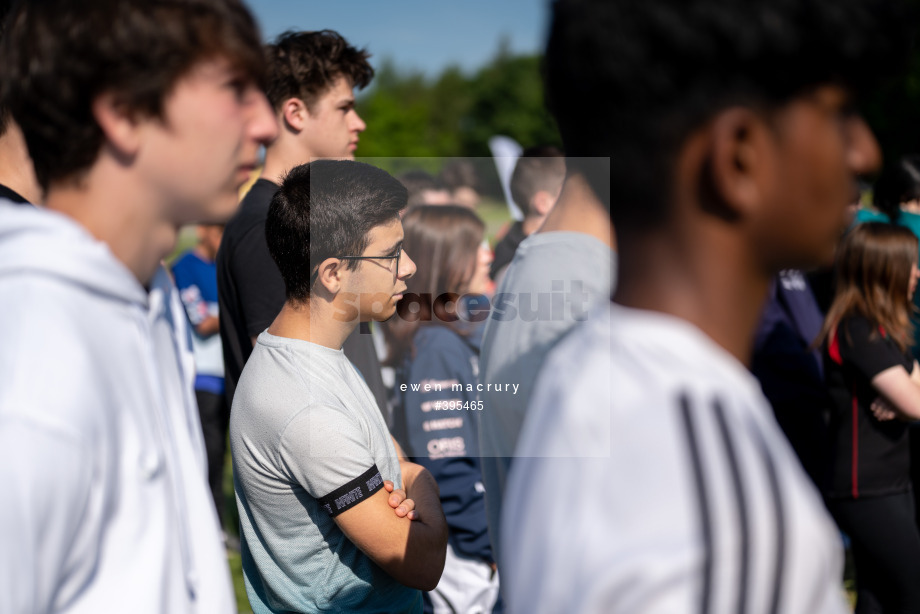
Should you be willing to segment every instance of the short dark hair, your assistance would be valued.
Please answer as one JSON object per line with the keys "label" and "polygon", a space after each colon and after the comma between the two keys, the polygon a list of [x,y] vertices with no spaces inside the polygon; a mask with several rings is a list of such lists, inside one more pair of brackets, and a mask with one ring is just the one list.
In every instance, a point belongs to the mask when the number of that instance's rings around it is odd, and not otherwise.
{"label": "short dark hair", "polygon": [[[284,178],[270,205],[265,227],[268,249],[281,273],[285,285],[287,299],[301,304],[310,298],[312,273],[326,258],[362,255],[368,244],[370,231],[374,228],[399,219],[399,213],[406,205],[408,193],[402,184],[386,172],[368,164],[345,160],[317,160],[293,168]],[[353,269],[361,262],[346,259],[346,268]]]}
{"label": "short dark hair", "polygon": [[560,190],[565,179],[566,167],[563,152],[554,146],[537,146],[525,149],[516,164],[510,182],[510,189],[513,200],[525,216],[530,215],[530,202],[535,194],[541,190],[551,192]]}
{"label": "short dark hair", "polygon": [[463,158],[459,158],[448,161],[442,169],[438,176],[438,178],[443,185],[452,191],[465,187],[470,188],[478,192],[480,191],[480,183],[474,165],[469,159]]}
{"label": "short dark hair", "polygon": [[905,60],[912,21],[903,17],[903,0],[616,0],[556,0],[544,64],[547,102],[556,118],[567,154],[576,158],[603,202],[611,207],[610,188],[594,178],[595,172],[605,173],[609,157],[610,183],[618,191],[610,212],[615,226],[652,227],[667,218],[675,155],[689,134],[721,110],[736,104],[770,111],[822,84],[839,84],[858,95],[874,85],[879,76]]}
{"label": "short dark hair", "polygon": [[340,76],[349,80],[353,86],[363,90],[373,78],[374,72],[368,61],[370,55],[366,50],[353,47],[338,33],[329,29],[318,31],[288,31],[278,36],[274,42],[265,47],[269,73],[267,95],[276,112],[280,111],[283,102],[291,98],[300,98],[312,112],[316,100],[329,89]]}
{"label": "short dark hair", "polygon": [[200,60],[225,56],[235,68],[261,85],[264,80],[264,65],[258,28],[248,9],[238,0],[147,0],[140,4],[132,0],[31,0],[19,3],[11,15],[0,51],[0,84],[14,120],[21,126],[40,186],[47,189],[51,182],[70,179],[93,165],[105,138],[93,115],[92,102],[104,93],[111,93],[126,110],[143,116],[162,117],[164,99],[178,80]]}
{"label": "short dark hair", "polygon": [[408,206],[412,207],[425,204],[424,191],[436,191],[447,189],[439,180],[426,171],[419,169],[415,169],[404,172],[398,176],[398,180],[405,186],[408,191]]}

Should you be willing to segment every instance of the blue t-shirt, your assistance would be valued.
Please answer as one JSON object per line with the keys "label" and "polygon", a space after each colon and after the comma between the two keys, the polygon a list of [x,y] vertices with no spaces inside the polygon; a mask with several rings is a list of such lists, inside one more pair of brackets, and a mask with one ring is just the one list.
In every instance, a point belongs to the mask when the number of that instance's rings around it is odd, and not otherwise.
{"label": "blue t-shirt", "polygon": [[193,251],[187,251],[173,264],[172,271],[185,309],[192,326],[192,341],[196,367],[195,389],[222,395],[224,388],[223,377],[224,373],[222,348],[219,334],[215,333],[205,337],[199,334],[196,329],[207,317],[218,315],[218,301],[216,267],[215,262],[205,260]]}

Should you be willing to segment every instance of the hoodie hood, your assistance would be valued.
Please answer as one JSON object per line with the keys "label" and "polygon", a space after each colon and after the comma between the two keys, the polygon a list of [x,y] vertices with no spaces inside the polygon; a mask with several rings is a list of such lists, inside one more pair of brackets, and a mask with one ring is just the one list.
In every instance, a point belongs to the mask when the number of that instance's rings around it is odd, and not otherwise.
{"label": "hoodie hood", "polygon": [[12,204],[8,201],[0,200],[0,277],[25,273],[39,273],[121,301],[139,304],[146,309],[149,295],[131,272],[112,254],[107,245],[91,236],[84,228],[67,216],[53,211]]}

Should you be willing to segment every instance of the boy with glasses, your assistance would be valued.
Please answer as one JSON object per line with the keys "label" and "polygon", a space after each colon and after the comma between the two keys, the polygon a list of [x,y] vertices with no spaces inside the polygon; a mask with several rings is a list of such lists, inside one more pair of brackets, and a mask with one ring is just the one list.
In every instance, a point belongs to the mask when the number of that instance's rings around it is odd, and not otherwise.
{"label": "boy with glasses", "polygon": [[[356,111],[354,89],[367,87],[374,73],[365,50],[355,48],[333,30],[287,32],[265,47],[268,64],[267,94],[279,124],[279,137],[266,148],[265,164],[261,175],[244,198],[237,215],[228,223],[217,261],[221,320],[220,331],[224,354],[227,398],[231,404],[239,377],[258,336],[276,317],[285,300],[283,281],[267,249],[264,229],[269,204],[284,175],[294,167],[320,158],[353,159],[361,133],[367,127]],[[374,395],[381,412],[389,414],[380,365],[369,329],[366,323],[345,341],[345,353],[358,368]]]}
{"label": "boy with glasses", "polygon": [[287,297],[281,312],[259,338],[242,374],[232,407],[230,429],[237,497],[242,527],[242,557],[248,595],[256,612],[317,611],[376,612],[421,612],[422,600],[420,591],[436,587],[445,561],[447,530],[434,479],[423,467],[401,459],[365,381],[343,353],[342,344],[361,322],[386,320],[393,315],[415,265],[402,250],[403,230],[398,214],[407,201],[406,189],[386,172],[365,164],[349,161],[320,160],[292,169],[273,198],[266,222],[267,246],[283,278]]}

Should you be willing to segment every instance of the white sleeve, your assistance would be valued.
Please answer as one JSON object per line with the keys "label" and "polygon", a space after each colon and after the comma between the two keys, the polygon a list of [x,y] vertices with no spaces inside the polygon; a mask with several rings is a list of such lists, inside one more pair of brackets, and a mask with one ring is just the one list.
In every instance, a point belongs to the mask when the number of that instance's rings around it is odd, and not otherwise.
{"label": "white sleeve", "polygon": [[616,377],[616,399],[643,399],[612,405],[605,385],[590,377],[580,381],[565,378],[538,389],[509,477],[502,526],[504,568],[500,569],[510,612],[534,614],[555,612],[655,614],[678,612],[777,612],[807,614],[844,611],[840,540],[819,498],[766,412],[743,410],[737,399],[723,403],[709,392],[674,396],[661,391],[641,391],[626,378]]}
{"label": "white sleeve", "polygon": [[699,568],[700,552],[693,501],[685,496],[688,485],[683,479],[689,470],[672,455],[663,457],[660,444],[667,436],[655,420],[629,420],[628,416],[616,415],[617,429],[611,429],[611,408],[606,396],[563,384],[537,387],[509,476],[502,521],[502,576],[510,612],[534,614],[555,612],[657,614],[687,611],[687,603],[694,603],[700,584],[693,571]]}
{"label": "white sleeve", "polygon": [[0,420],[0,486],[2,493],[0,508],[0,611],[11,614],[54,611],[62,595],[61,585],[67,579],[72,584],[76,576],[91,569],[92,565],[77,565],[74,560],[78,529],[84,521],[93,470],[89,451],[71,436],[52,427],[17,417],[3,416]]}

